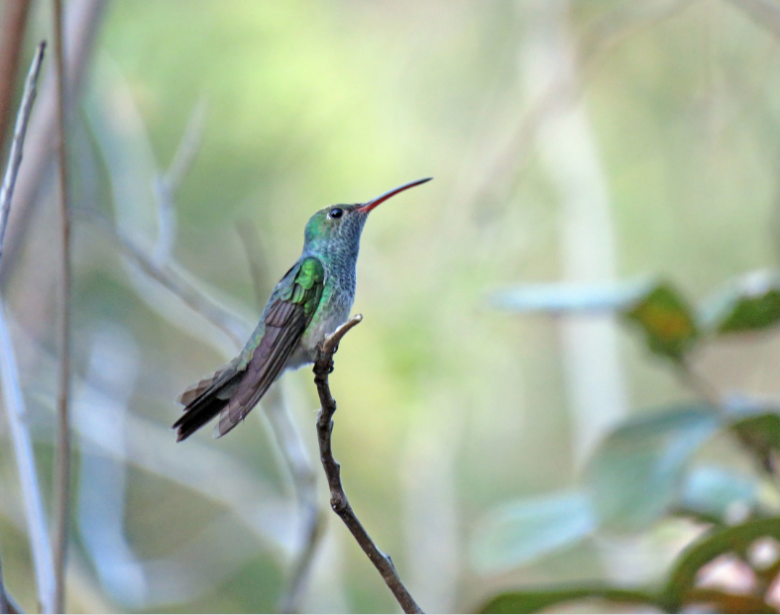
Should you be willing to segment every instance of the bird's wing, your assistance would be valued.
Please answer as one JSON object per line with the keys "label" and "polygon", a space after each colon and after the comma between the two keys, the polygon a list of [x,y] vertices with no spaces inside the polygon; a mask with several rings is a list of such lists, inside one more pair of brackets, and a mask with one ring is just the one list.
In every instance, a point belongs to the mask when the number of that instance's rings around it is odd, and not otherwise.
{"label": "bird's wing", "polygon": [[222,409],[217,429],[217,435],[222,436],[235,427],[255,406],[281,372],[290,356],[298,344],[319,305],[324,285],[325,270],[320,260],[314,257],[306,257],[284,277],[292,279],[292,283],[272,295],[271,302],[264,316],[264,333],[247,364],[244,374],[230,397],[228,404]]}

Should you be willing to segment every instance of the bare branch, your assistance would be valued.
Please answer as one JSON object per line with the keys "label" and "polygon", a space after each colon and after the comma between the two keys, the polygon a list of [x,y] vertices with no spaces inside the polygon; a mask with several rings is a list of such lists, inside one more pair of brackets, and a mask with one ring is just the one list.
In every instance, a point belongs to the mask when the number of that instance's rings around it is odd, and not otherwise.
{"label": "bare branch", "polygon": [[208,106],[206,99],[201,97],[193,107],[191,112],[182,138],[168,170],[165,174],[161,176],[160,181],[169,192],[170,198],[174,196],[184,178],[189,171],[199,151],[202,140]]}
{"label": "bare branch", "polygon": [[2,385],[4,405],[6,410],[13,444],[16,463],[18,469],[38,595],[38,600],[45,612],[53,612],[54,575],[47,521],[42,500],[32,441],[27,424],[26,413],[14,351],[6,321],[3,304],[0,300],[0,381]]}
{"label": "bare branch", "polygon": [[[46,184],[43,177],[50,170],[55,151],[55,140],[57,122],[56,85],[50,73],[41,85],[41,99],[31,120],[28,139],[28,148],[31,153],[29,160],[20,173],[14,201],[14,207],[9,223],[10,230],[1,274],[3,278],[11,272],[23,243],[23,239],[35,208],[40,187]],[[91,52],[103,9],[106,5],[105,0],[82,0],[68,3],[66,14],[66,44],[69,51],[67,61],[70,86],[74,95],[82,80]]]}
{"label": "bare branch", "polygon": [[17,117],[9,159],[0,193],[0,261],[3,253],[4,238],[10,211],[10,207],[19,170],[22,161],[24,143],[28,124],[33,104],[36,96],[38,79],[45,50],[46,42],[40,42],[28,73],[20,107]]}
{"label": "bare branch", "polygon": [[0,38],[2,45],[0,49],[0,145],[5,144],[8,125],[12,115],[16,79],[23,48],[24,38],[31,0],[6,0],[2,14]]}
{"label": "bare branch", "polygon": [[685,360],[676,363],[677,373],[683,383],[708,403],[723,413],[723,399],[716,387],[693,367],[689,360]]}
{"label": "bare branch", "polygon": [[323,344],[322,351],[325,355],[330,355],[330,362],[332,368],[332,355],[336,353],[340,342],[347,333],[353,328],[362,322],[363,316],[360,314],[356,314],[343,324],[338,327],[331,335],[326,338]]}
{"label": "bare branch", "polygon": [[60,327],[60,372],[57,405],[57,443],[54,484],[55,520],[54,554],[55,584],[54,613],[65,613],[65,576],[70,514],[70,458],[71,450],[70,427],[70,350],[71,343],[70,326],[71,250],[71,238],[66,140],[66,115],[68,108],[64,58],[62,0],[53,0],[53,21],[58,110],[58,152],[62,256],[62,289]]}
{"label": "bare branch", "polygon": [[243,246],[249,266],[252,281],[256,304],[259,310],[263,309],[273,288],[270,274],[266,265],[266,260],[263,256],[262,241],[260,235],[252,222],[248,220],[238,220],[235,226]]}
{"label": "bare branch", "polygon": [[105,216],[96,210],[90,210],[90,219],[114,240],[116,247],[145,273],[184,302],[188,306],[217,327],[227,336],[237,348],[241,348],[245,341],[241,335],[247,328],[244,321],[213,301],[169,266],[159,266],[128,236],[115,228]]}
{"label": "bare branch", "polygon": [[405,613],[423,613],[400,579],[389,556],[380,551],[356,516],[350,505],[341,483],[339,463],[333,458],[331,438],[334,424],[333,419],[337,406],[330,392],[328,377],[333,370],[333,356],[345,334],[362,321],[362,317],[359,313],[339,327],[336,331],[325,339],[318,351],[318,355],[314,365],[314,379],[322,405],[316,422],[321,461],[327,478],[331,496],[331,508],[342,520],[378,571]]}
{"label": "bare branch", "polygon": [[[0,380],[13,442],[27,521],[39,600],[42,605],[51,609],[54,583],[49,539],[31,440],[24,418],[25,411],[13,348],[4,318],[2,300],[0,301]],[[16,180],[22,160],[27,127],[33,104],[36,96],[37,84],[44,55],[46,43],[40,42],[29,70],[17,118],[8,162],[0,194],[0,255],[1,259],[4,237]],[[6,592],[0,573],[0,613],[22,612]]]}
{"label": "bare branch", "polygon": [[167,172],[157,174],[154,183],[155,194],[157,198],[157,205],[159,233],[153,256],[154,260],[159,263],[164,263],[169,260],[175,243],[176,229],[175,194],[198,153],[205,121],[207,105],[204,99],[200,99],[193,108],[187,123],[184,134],[177,149],[170,167]]}

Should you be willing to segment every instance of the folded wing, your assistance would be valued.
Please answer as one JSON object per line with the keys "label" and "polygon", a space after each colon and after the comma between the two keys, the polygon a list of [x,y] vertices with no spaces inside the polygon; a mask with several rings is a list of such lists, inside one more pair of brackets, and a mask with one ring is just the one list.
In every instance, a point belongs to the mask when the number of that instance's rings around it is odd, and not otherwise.
{"label": "folded wing", "polygon": [[240,423],[259,401],[283,370],[286,363],[298,344],[319,305],[324,284],[325,272],[322,264],[316,257],[308,257],[298,263],[285,276],[272,295],[269,306],[264,313],[262,336],[254,349],[251,341],[240,356],[209,379],[203,380],[183,393],[179,400],[185,405],[184,415],[172,426],[178,430],[178,441],[183,440],[219,414],[220,418],[217,427],[217,437],[224,435]]}

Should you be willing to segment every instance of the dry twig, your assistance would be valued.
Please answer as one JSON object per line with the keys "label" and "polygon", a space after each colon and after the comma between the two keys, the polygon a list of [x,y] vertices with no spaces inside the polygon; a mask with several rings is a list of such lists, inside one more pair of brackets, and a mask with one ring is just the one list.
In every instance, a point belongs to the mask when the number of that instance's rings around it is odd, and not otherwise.
{"label": "dry twig", "polygon": [[89,210],[90,219],[115,242],[116,247],[130,260],[136,264],[145,274],[178,297],[183,303],[205,318],[223,332],[237,348],[241,348],[245,341],[242,334],[247,328],[244,321],[213,301],[170,266],[159,266],[145,250],[124,233],[116,228],[100,211]]}
{"label": "dry twig", "polygon": [[[9,224],[10,230],[2,270],[0,277],[5,282],[15,265],[35,208],[40,187],[49,185],[44,179],[51,166],[55,151],[55,140],[57,121],[57,108],[53,75],[49,74],[41,86],[41,98],[31,122],[27,140],[30,153],[28,160],[21,172],[15,194],[14,207]],[[66,59],[70,85],[74,94],[82,80],[92,49],[103,9],[106,5],[106,0],[81,0],[68,3],[65,19],[68,55]]]}
{"label": "dry twig", "polygon": [[174,246],[176,231],[175,195],[198,153],[204,126],[207,106],[204,99],[200,99],[193,108],[190,114],[184,134],[175,153],[169,169],[163,173],[158,173],[154,182],[154,189],[157,202],[158,223],[159,231],[153,257],[155,262],[163,264],[169,260]]}
{"label": "dry twig", "polygon": [[331,439],[334,424],[333,419],[337,405],[329,389],[328,376],[333,370],[333,356],[337,350],[340,342],[348,332],[362,321],[362,315],[357,314],[337,329],[334,333],[327,337],[318,350],[318,355],[314,365],[314,379],[320,399],[321,407],[316,423],[321,460],[327,479],[331,495],[331,508],[340,517],[379,572],[405,613],[423,613],[400,579],[389,556],[380,551],[358,519],[351,507],[341,484],[339,463],[333,457]]}
{"label": "dry twig", "polygon": [[[28,533],[29,537],[39,603],[45,612],[53,612],[54,574],[48,528],[41,494],[32,441],[26,419],[26,413],[14,351],[6,321],[2,301],[0,303],[0,381],[2,385],[3,399],[13,443],[16,463],[18,469]],[[6,598],[11,602],[10,597],[6,593]]]}
{"label": "dry twig", "polygon": [[13,139],[8,162],[0,194],[0,259],[2,259],[5,232],[10,211],[11,202],[20,166],[22,161],[24,143],[28,124],[32,108],[37,92],[37,85],[46,44],[45,42],[41,42],[38,47],[26,79],[24,91],[16,122]]}
{"label": "dry twig", "polygon": [[54,610],[58,613],[63,613],[65,608],[65,572],[70,511],[70,454],[71,450],[70,429],[70,297],[71,275],[71,243],[66,142],[66,115],[67,109],[63,33],[62,0],[54,0],[54,38],[58,111],[58,152],[62,255],[62,298],[59,336],[60,340],[60,372],[57,405],[57,443],[54,484],[54,499],[56,508],[54,548],[55,590]]}
{"label": "dry twig", "polygon": [[[5,321],[1,299],[0,302],[0,378],[20,479],[29,534],[39,600],[41,605],[50,609],[54,583],[47,527],[37,475],[35,460],[30,435],[24,420],[25,411],[13,348]],[[41,42],[33,59],[26,81],[21,103],[17,116],[13,140],[5,175],[0,193],[0,259],[2,255],[3,240],[17,175],[21,164],[26,131],[37,88],[37,84],[45,48],[45,42]],[[0,612],[22,612],[6,592],[0,576]]]}

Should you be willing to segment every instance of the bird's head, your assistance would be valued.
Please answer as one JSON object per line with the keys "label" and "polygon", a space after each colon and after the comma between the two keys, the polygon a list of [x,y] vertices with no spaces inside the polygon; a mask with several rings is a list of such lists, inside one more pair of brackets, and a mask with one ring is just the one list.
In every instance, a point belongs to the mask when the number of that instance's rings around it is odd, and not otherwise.
{"label": "bird's head", "polygon": [[311,217],[306,226],[305,233],[305,248],[312,251],[328,251],[332,249],[347,248],[357,249],[361,232],[369,213],[383,202],[405,190],[428,182],[431,178],[426,178],[402,185],[363,204],[342,204],[329,206],[319,211]]}

